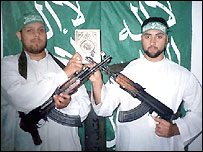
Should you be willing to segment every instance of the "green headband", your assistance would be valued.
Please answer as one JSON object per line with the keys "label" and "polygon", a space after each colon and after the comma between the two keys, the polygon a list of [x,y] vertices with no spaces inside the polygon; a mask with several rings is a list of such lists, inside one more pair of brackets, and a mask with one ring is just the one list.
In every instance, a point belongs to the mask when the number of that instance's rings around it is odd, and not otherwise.
{"label": "green headband", "polygon": [[44,21],[40,15],[38,14],[33,13],[29,13],[27,14],[26,14],[18,20],[17,31],[21,31],[23,27],[27,25],[28,24],[35,23],[36,22],[40,22],[44,25],[45,25]]}
{"label": "green headband", "polygon": [[163,24],[159,22],[149,22],[149,23],[145,25],[142,29],[142,33],[143,33],[148,30],[159,30],[165,33],[167,33],[167,27]]}

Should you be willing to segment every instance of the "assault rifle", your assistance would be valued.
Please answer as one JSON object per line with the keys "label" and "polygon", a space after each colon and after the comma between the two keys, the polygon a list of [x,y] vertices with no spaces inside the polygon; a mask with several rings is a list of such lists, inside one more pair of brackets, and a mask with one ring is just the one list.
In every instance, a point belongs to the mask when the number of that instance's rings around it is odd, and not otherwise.
{"label": "assault rifle", "polygon": [[[102,62],[101,62],[97,64],[93,67],[86,67],[78,73],[76,73],[73,77],[68,80],[61,86],[56,88],[55,92],[53,94],[45,103],[29,112],[28,114],[20,113],[21,120],[20,123],[20,128],[24,130],[25,132],[29,132],[31,134],[33,141],[35,145],[38,145],[42,143],[42,141],[39,135],[37,128],[39,128],[38,123],[41,119],[45,119],[43,120],[47,121],[47,115],[48,117],[50,116],[51,118],[51,115],[49,115],[55,108],[55,103],[53,99],[54,94],[55,95],[58,95],[63,92],[64,92],[70,95],[76,92],[80,86],[84,84],[94,72],[98,70],[100,67],[105,65],[105,63],[109,62],[111,59],[111,57],[105,57]],[[71,120],[72,121],[71,123],[75,123],[75,122],[73,122],[74,118],[74,116],[71,116],[69,120]],[[62,123],[60,122],[61,124],[66,125],[65,120],[62,120]],[[80,125],[81,122],[76,122],[76,123]],[[67,124],[70,126],[71,126],[71,124]]]}
{"label": "assault rifle", "polygon": [[[168,107],[145,91],[145,89],[139,84],[134,82],[120,72],[116,72],[112,70],[107,66],[101,66],[100,70],[101,69],[103,71],[111,78],[117,83],[118,83],[121,88],[126,91],[135,98],[139,99],[141,102],[141,104],[137,107],[136,111],[121,111],[123,112],[119,119],[120,122],[125,122],[134,120],[142,116],[146,113],[148,112],[151,114],[154,112],[156,112],[160,118],[164,119],[172,123],[172,120],[174,120],[181,116],[180,107],[179,108],[177,112],[177,113],[174,114],[173,110]],[[88,58],[89,62],[96,63],[90,58]],[[126,120],[125,118],[126,116]]]}

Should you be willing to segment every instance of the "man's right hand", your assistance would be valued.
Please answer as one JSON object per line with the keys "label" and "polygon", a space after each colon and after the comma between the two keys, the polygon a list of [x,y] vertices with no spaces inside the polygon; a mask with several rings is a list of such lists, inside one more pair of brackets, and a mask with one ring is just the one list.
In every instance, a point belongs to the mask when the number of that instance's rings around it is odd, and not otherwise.
{"label": "man's right hand", "polygon": [[81,71],[83,66],[82,63],[82,56],[78,53],[76,52],[69,61],[65,68],[64,69],[65,72],[68,77],[71,77],[74,73],[79,72]]}

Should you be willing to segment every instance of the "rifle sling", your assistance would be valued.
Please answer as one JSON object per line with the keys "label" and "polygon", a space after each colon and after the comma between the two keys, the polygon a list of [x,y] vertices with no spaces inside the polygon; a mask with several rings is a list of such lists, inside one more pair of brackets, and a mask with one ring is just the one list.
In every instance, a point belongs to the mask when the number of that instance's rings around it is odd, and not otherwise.
{"label": "rifle sling", "polygon": [[[65,114],[59,111],[55,108],[53,108],[48,114],[47,116],[54,121],[63,125],[74,127],[78,127],[81,126],[81,119],[79,115],[71,115]],[[27,60],[26,55],[24,51],[22,51],[19,57],[18,62],[18,69],[20,74],[26,79],[27,79]],[[48,52],[56,63],[63,69],[64,69],[65,65],[55,57],[49,52]],[[20,116],[21,118],[24,113],[19,111],[19,118]]]}

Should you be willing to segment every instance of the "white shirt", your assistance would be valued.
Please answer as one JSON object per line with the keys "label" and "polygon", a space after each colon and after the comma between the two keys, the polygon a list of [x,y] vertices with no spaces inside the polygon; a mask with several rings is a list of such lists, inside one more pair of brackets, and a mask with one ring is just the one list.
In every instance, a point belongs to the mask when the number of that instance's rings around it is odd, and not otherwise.
{"label": "white shirt", "polygon": [[[46,57],[39,61],[31,60],[26,52],[27,60],[27,81],[19,74],[18,69],[18,61],[19,55],[13,55],[4,57],[1,61],[1,120],[1,145],[2,149],[7,150],[58,150],[56,151],[65,150],[81,150],[81,146],[80,141],[78,134],[78,127],[71,127],[62,125],[55,122],[48,118],[48,122],[43,122],[43,125],[38,129],[40,136],[42,140],[42,144],[38,146],[35,146],[29,133],[23,131],[19,126],[19,122],[20,120],[17,111],[21,111],[27,113],[33,109],[43,104],[53,93],[57,87],[61,85],[68,80],[68,78],[64,71],[63,71],[48,53],[46,49]],[[86,89],[84,85],[82,85],[77,92],[71,95],[71,101],[67,107],[62,109],[57,109],[60,111],[67,114],[76,115],[80,115],[81,121],[85,120],[90,110],[90,101]],[[66,65],[68,61],[62,58],[58,58]]]}
{"label": "white shirt", "polygon": [[176,112],[183,99],[184,101],[184,107],[187,112],[185,117],[175,120],[174,123],[176,123],[179,129],[180,134],[169,138],[160,137],[155,134],[155,122],[149,114],[148,112],[142,117],[138,119],[131,122],[123,123],[118,122],[118,115],[119,111],[124,111],[132,109],[139,105],[142,102],[135,98],[134,98],[127,92],[119,88],[119,85],[112,80],[113,83],[111,85],[108,81],[106,85],[103,85],[101,95],[101,103],[96,106],[93,99],[92,101],[93,107],[97,115],[102,116],[111,116],[114,110],[118,107],[116,122],[115,136],[116,140],[116,150],[120,151],[141,151],[162,150],[160,151],[169,150],[184,150],[184,144],[197,134],[202,130],[202,88],[193,74],[189,72],[186,68],[182,67],[175,63],[170,61],[166,58],[158,62],[153,63],[149,61],[143,57],[133,61],[127,65],[125,69],[121,72],[130,79],[136,83],[139,83],[145,90],[147,92],[170,108],[175,112]]}

